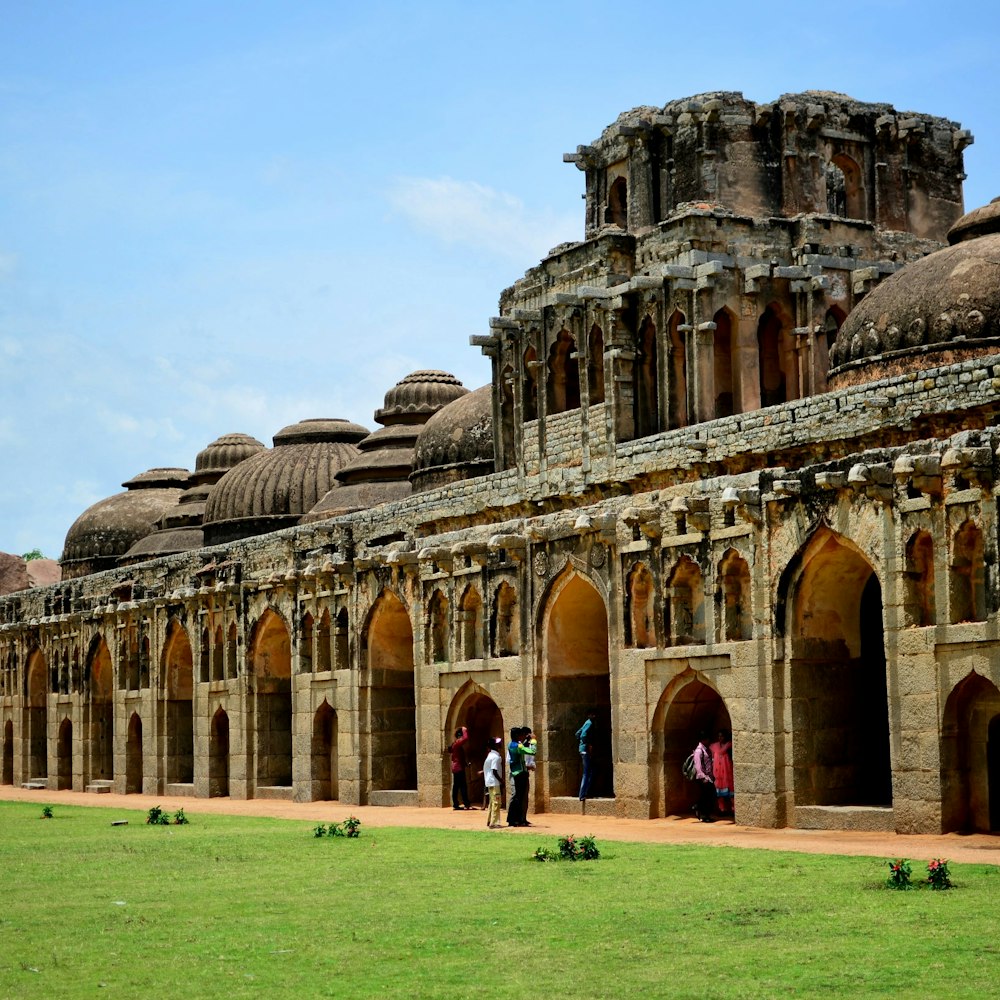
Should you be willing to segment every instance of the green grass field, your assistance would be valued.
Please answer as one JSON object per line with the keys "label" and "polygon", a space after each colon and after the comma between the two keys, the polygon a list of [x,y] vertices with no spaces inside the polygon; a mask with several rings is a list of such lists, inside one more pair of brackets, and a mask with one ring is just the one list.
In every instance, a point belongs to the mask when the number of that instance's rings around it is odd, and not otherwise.
{"label": "green grass field", "polygon": [[[37,804],[0,803],[0,998],[130,997],[413,997],[548,998],[856,996],[929,997],[995,997],[1000,986],[1000,867],[952,864],[954,891],[893,892],[880,888],[888,870],[882,860],[730,849],[599,842],[603,858],[594,862],[539,864],[530,857],[536,846],[556,847],[553,837],[362,827],[360,839],[315,839],[311,823],[199,814],[193,801],[189,827],[146,827],[144,813],[56,805],[53,819],[43,820]],[[129,826],[111,827],[115,818],[128,818]],[[928,860],[914,859],[915,877]]]}

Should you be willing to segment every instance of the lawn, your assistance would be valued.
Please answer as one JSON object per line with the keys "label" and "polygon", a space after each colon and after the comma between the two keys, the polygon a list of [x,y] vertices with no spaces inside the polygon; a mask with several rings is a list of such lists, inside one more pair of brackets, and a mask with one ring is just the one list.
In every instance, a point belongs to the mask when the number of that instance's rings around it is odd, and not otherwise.
{"label": "lawn", "polygon": [[[198,814],[193,801],[188,826],[147,827],[143,813],[58,805],[47,821],[36,804],[0,803],[0,998],[138,997],[347,997],[550,998],[852,996],[933,997],[994,996],[1000,974],[1000,867],[952,864],[955,890],[895,892],[880,888],[888,871],[884,861],[710,847],[602,843],[599,861],[539,863],[531,859],[536,846],[555,848],[555,837],[362,827],[360,839],[315,838],[308,822]],[[927,859],[914,859],[914,875],[922,874]]]}

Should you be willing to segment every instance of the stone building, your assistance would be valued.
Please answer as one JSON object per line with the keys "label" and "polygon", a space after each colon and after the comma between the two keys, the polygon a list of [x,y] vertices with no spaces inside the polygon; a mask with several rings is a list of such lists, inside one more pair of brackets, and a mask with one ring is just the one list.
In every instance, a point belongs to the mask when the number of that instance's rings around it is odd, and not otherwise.
{"label": "stone building", "polygon": [[305,421],[278,434],[273,451],[251,445],[218,480],[184,480],[183,469],[146,473],[150,496],[101,502],[67,535],[64,582],[0,599],[0,780],[62,788],[442,806],[449,796],[448,733],[465,723],[480,754],[488,737],[530,721],[541,738],[533,808],[578,813],[579,760],[572,734],[589,711],[597,712],[592,812],[653,818],[686,812],[690,797],[679,769],[700,728],[733,729],[737,820],[763,826],[894,829],[903,832],[1000,829],[1000,581],[996,572],[1000,429],[1000,203],[962,216],[963,150],[972,137],[949,121],[816,91],[759,105],[727,92],[626,112],[594,143],[566,157],[586,173],[585,240],[561,245],[501,295],[499,315],[474,343],[492,359],[492,385],[467,393],[446,373],[414,373],[388,392],[375,434],[342,421]]}

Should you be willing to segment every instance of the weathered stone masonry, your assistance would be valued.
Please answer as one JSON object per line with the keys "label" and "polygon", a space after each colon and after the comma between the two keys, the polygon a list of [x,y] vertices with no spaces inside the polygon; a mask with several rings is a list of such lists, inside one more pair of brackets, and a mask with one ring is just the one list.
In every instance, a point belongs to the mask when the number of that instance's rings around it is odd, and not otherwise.
{"label": "weathered stone masonry", "polygon": [[[690,795],[679,769],[700,727],[733,729],[738,821],[768,826],[889,828],[907,832],[1000,828],[1000,688],[997,557],[1000,331],[989,283],[967,277],[993,258],[990,214],[968,241],[925,258],[961,214],[961,149],[971,138],[954,124],[825,94],[790,96],[768,106],[724,93],[627,113],[594,145],[572,155],[587,175],[587,240],[558,248],[504,295],[488,336],[474,338],[495,366],[492,394],[454,395],[416,438],[413,481],[428,489],[323,521],[267,507],[252,516],[311,522],[90,574],[0,600],[0,717],[4,781],[96,790],[446,805],[449,783],[446,743],[457,724],[471,727],[475,752],[510,725],[533,723],[542,748],[532,796],[537,810],[578,812],[579,759],[572,734],[590,709],[598,712],[597,775],[587,810],[650,818],[686,811]],[[940,253],[963,253],[963,293],[930,276]],[[892,292],[903,279],[916,283],[904,297],[925,319],[892,325]],[[230,479],[227,517],[247,519]],[[481,476],[485,439],[498,471]],[[333,490],[315,509],[342,510]],[[206,523],[206,538],[230,535]]]}

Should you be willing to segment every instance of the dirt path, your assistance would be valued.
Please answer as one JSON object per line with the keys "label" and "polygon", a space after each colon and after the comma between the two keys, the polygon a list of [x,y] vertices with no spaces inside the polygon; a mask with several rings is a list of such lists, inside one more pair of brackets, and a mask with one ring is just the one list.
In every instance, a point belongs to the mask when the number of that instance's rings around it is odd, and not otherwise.
{"label": "dirt path", "polygon": [[[635,820],[606,817],[577,817],[554,814],[530,815],[532,828],[495,831],[490,836],[592,834],[602,839],[649,843],[706,844],[826,854],[922,859],[941,857],[960,862],[1000,865],[1000,835],[905,835],[881,833],[752,828],[725,822],[702,824],[693,818]],[[27,790],[10,786],[0,787],[0,800],[59,805],[91,806],[144,811],[156,804],[171,812],[183,807],[191,815],[202,813],[265,816],[314,822],[341,821],[350,815],[358,816],[366,827],[417,827],[484,831],[485,816],[481,810],[455,811],[450,808],[426,808],[351,806],[333,802],[297,803],[267,800],[199,799],[184,797],[76,793],[67,791]]]}

